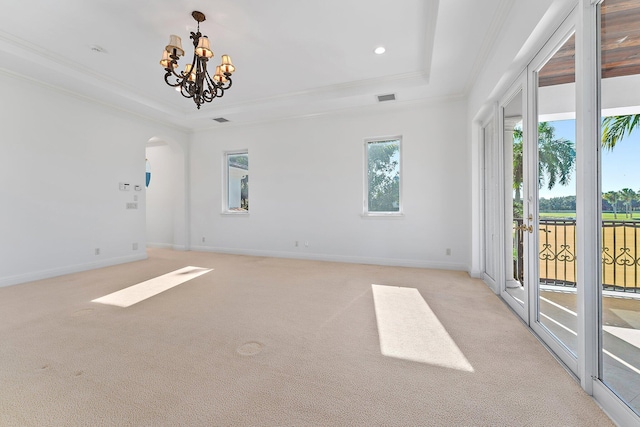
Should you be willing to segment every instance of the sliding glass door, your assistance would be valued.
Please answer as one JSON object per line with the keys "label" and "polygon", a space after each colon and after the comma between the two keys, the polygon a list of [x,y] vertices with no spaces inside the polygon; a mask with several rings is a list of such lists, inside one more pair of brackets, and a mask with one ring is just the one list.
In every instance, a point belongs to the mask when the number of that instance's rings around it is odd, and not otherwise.
{"label": "sliding glass door", "polygon": [[531,179],[530,170],[524,166],[530,159],[528,138],[526,138],[524,115],[526,104],[526,82],[524,74],[507,94],[500,104],[500,119],[503,179],[503,249],[504,270],[500,291],[503,298],[524,320],[528,322],[528,292],[530,281],[530,260],[527,254],[530,244],[530,236],[533,230],[531,222],[530,204],[524,202],[529,200],[529,190]]}
{"label": "sliding glass door", "polygon": [[576,157],[575,42],[573,27],[567,23],[548,43],[533,60],[527,70],[514,84],[499,104],[503,174],[502,246],[503,266],[500,294],[510,306],[549,346],[574,373],[578,370],[577,347],[579,338],[577,296],[579,285],[577,277],[575,161]]}
{"label": "sliding glass door", "polygon": [[602,258],[601,283],[600,380],[636,412],[640,414],[640,211],[640,110],[640,1],[605,0],[600,6],[601,103],[602,110],[601,195],[602,201],[601,248]]}
{"label": "sliding glass door", "polygon": [[536,229],[538,239],[536,255],[539,274],[534,286],[532,310],[532,327],[573,371],[577,371],[577,347],[578,343],[577,294],[580,285],[577,280],[576,223],[576,178],[575,174],[576,142],[575,32],[570,28],[564,31],[560,30],[530,65],[530,77],[534,88],[533,119],[536,147],[537,185],[535,198],[538,202],[537,224]]}

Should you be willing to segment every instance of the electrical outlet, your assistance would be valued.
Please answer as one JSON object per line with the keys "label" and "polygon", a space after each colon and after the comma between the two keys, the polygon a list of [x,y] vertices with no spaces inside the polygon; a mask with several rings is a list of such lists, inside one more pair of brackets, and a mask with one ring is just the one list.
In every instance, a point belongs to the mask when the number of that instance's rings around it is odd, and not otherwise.
{"label": "electrical outlet", "polygon": [[134,250],[138,250],[138,243],[133,243],[132,245],[132,249]]}
{"label": "electrical outlet", "polygon": [[446,255],[449,256],[451,255],[451,250],[450,248],[446,248]]}
{"label": "electrical outlet", "polygon": [[297,247],[299,246],[299,242],[297,240],[294,242],[294,246]]}
{"label": "electrical outlet", "polygon": [[95,248],[95,255],[100,255],[100,248]]}
{"label": "electrical outlet", "polygon": [[205,241],[205,237],[203,235],[202,239],[202,243],[206,242]]}

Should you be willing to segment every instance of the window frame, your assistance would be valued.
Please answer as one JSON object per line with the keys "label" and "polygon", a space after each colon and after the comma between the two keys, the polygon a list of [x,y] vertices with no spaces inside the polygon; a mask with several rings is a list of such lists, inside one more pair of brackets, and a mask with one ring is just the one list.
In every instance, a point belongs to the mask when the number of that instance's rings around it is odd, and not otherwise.
{"label": "window frame", "polygon": [[232,150],[223,152],[222,161],[222,181],[223,185],[222,192],[222,215],[249,215],[250,209],[244,211],[230,210],[229,205],[229,157],[239,155],[247,155],[247,159],[249,156],[249,149],[239,149],[237,150]]}
{"label": "window frame", "polygon": [[[363,185],[363,208],[362,217],[404,217],[403,192],[403,143],[403,139],[402,135],[392,135],[379,137],[365,138],[364,142]],[[388,142],[391,141],[398,141],[398,154],[399,184],[398,211],[369,211],[369,183],[368,174],[369,152],[369,144],[380,142]]]}

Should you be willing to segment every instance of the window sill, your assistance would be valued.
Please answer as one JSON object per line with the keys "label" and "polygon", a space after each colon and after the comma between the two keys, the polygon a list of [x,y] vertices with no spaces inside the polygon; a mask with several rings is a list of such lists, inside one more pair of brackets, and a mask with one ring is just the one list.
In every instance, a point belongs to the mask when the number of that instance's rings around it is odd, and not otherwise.
{"label": "window sill", "polygon": [[380,219],[382,218],[397,219],[401,219],[404,217],[404,213],[400,212],[367,212],[361,214],[362,219],[363,218],[376,218]]}
{"label": "window sill", "polygon": [[249,216],[249,211],[224,211],[220,213],[223,216]]}

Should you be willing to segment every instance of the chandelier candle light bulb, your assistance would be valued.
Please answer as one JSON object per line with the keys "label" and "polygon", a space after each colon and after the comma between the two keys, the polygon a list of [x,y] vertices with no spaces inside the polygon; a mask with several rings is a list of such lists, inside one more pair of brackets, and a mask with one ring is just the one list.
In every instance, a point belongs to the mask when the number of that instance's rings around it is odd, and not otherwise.
{"label": "chandelier candle light bulb", "polygon": [[165,71],[165,81],[169,86],[173,87],[186,98],[192,98],[199,109],[203,103],[210,102],[217,97],[223,97],[225,90],[230,88],[232,83],[231,74],[236,70],[229,55],[222,55],[221,64],[216,67],[216,72],[212,78],[207,71],[208,60],[215,55],[210,47],[210,42],[207,36],[200,33],[199,26],[206,18],[202,12],[194,11],[191,16],[198,22],[197,32],[192,32],[190,37],[193,42],[194,54],[191,63],[186,65],[183,72],[177,73],[174,69],[178,67],[179,56],[184,56],[180,37],[176,35],[171,35],[169,43],[164,50],[160,63]]}
{"label": "chandelier candle light bulb", "polygon": [[160,62],[163,68],[168,68],[170,63],[173,68],[177,68],[177,63],[172,63],[170,56],[170,53],[165,49],[163,52],[162,60]]}
{"label": "chandelier candle light bulb", "polygon": [[170,35],[170,39],[169,43],[166,47],[165,50],[170,53],[172,53],[177,56],[184,56],[184,51],[182,48],[181,39],[179,36],[175,35]]}
{"label": "chandelier candle light bulb", "polygon": [[222,55],[222,61],[221,70],[225,73],[232,73],[236,70],[232,63],[229,55]]}
{"label": "chandelier candle light bulb", "polygon": [[188,80],[194,82],[196,78],[196,76],[195,72],[192,72],[192,64],[186,64],[184,73],[185,75],[189,75]]}
{"label": "chandelier candle light bulb", "polygon": [[195,51],[196,55],[197,55],[202,58],[210,58],[214,56],[214,53],[211,51],[209,41],[207,36],[202,36],[199,40],[198,45]]}

